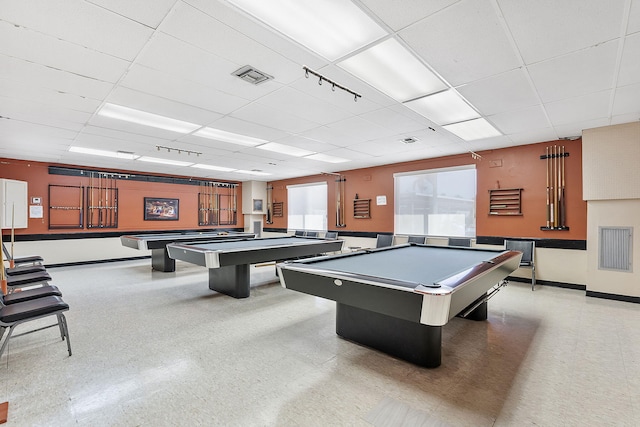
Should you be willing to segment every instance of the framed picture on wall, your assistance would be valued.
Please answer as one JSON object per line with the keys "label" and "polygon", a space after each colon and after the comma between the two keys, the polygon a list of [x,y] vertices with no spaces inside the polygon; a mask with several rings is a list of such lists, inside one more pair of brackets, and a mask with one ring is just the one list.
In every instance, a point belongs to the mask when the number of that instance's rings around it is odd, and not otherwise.
{"label": "framed picture on wall", "polygon": [[144,220],[179,220],[179,199],[169,198],[158,198],[144,197]]}
{"label": "framed picture on wall", "polygon": [[256,211],[262,212],[263,210],[263,200],[261,199],[253,199],[253,209],[254,213]]}

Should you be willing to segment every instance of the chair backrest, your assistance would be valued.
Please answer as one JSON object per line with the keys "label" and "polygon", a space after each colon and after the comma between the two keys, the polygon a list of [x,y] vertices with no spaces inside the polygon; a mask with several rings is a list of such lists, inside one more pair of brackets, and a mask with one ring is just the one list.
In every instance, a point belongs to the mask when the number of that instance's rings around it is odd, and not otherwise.
{"label": "chair backrest", "polygon": [[469,238],[460,238],[450,237],[448,240],[448,246],[467,247],[471,247],[471,239]]}
{"label": "chair backrest", "polygon": [[318,232],[314,231],[308,231],[305,233],[305,237],[318,237]]}
{"label": "chair backrest", "polygon": [[391,246],[393,245],[393,240],[394,236],[392,235],[383,234],[379,234],[377,235],[376,244],[376,248]]}
{"label": "chair backrest", "polygon": [[294,236],[299,236],[301,237],[305,235],[305,232],[302,230],[296,230],[294,234]]}
{"label": "chair backrest", "polygon": [[408,243],[413,243],[424,244],[426,241],[426,236],[408,236]]}
{"label": "chair backrest", "polygon": [[325,239],[327,239],[336,240],[338,237],[338,232],[332,231],[327,231],[325,234]]}
{"label": "chair backrest", "polygon": [[535,251],[535,241],[525,241],[509,240],[505,240],[505,249],[519,251],[523,253],[520,265],[533,265],[534,261]]}
{"label": "chair backrest", "polygon": [[7,249],[4,242],[2,242],[2,248],[6,258],[6,260],[12,260],[11,255]]}

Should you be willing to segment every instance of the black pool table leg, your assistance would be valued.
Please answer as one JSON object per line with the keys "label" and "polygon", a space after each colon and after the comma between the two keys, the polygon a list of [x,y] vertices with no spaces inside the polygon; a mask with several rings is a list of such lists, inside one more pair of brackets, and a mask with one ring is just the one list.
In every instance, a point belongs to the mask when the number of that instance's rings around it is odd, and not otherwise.
{"label": "black pool table leg", "polygon": [[336,320],[336,333],[344,338],[384,352],[418,365],[429,368],[435,368],[441,365],[441,356],[442,326],[430,326],[366,310],[340,303],[337,303]]}
{"label": "black pool table leg", "polygon": [[209,288],[214,291],[226,294],[235,298],[246,298],[250,296],[250,264],[241,264],[239,265],[233,265],[209,269]]}
{"label": "black pool table leg", "polygon": [[157,271],[168,272],[175,272],[175,260],[169,257],[166,247],[159,249],[152,249],[152,269]]}

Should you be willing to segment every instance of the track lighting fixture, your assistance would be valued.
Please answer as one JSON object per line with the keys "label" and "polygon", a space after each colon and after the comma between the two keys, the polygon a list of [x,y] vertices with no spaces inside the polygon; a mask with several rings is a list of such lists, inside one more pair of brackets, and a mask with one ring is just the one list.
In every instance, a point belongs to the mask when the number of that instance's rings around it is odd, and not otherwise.
{"label": "track lighting fixture", "polygon": [[309,79],[309,73],[317,77],[318,77],[318,85],[322,85],[323,81],[325,81],[331,84],[332,91],[335,91],[336,87],[344,91],[353,95],[354,97],[354,102],[357,102],[358,98],[363,96],[353,91],[348,88],[337,83],[329,79],[315,71],[310,69],[306,66],[302,66],[305,72],[305,77]]}

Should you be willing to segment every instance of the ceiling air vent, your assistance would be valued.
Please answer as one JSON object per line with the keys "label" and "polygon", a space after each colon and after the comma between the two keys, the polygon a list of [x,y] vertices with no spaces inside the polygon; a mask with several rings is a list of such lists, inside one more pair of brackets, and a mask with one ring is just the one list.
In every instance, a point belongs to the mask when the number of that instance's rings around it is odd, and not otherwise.
{"label": "ceiling air vent", "polygon": [[401,139],[401,142],[405,144],[412,144],[418,141],[418,139],[413,137],[408,137]]}
{"label": "ceiling air vent", "polygon": [[265,81],[273,79],[273,77],[261,71],[260,71],[249,65],[247,65],[231,73],[245,81],[255,85],[265,82]]}

